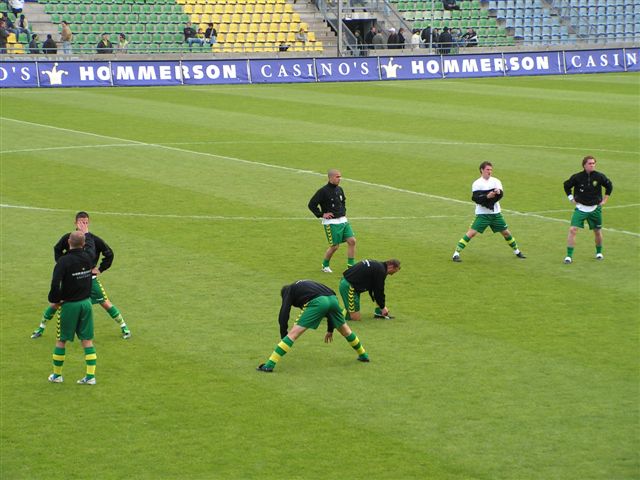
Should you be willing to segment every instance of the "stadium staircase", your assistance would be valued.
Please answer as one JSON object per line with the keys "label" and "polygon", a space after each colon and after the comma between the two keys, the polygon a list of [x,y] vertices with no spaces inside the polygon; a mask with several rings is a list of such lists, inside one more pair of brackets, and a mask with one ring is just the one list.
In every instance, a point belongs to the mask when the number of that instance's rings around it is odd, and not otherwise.
{"label": "stadium staircase", "polygon": [[[73,48],[75,53],[94,53],[102,33],[109,33],[115,47],[118,33],[124,33],[129,41],[128,52],[155,53],[181,53],[194,52],[229,53],[278,52],[283,42],[291,52],[324,52],[325,46],[329,48],[335,46],[335,35],[318,14],[317,10],[309,0],[240,0],[101,0],[41,0],[34,2],[25,3],[24,13],[29,21],[31,31],[39,34],[41,43],[49,32],[58,42],[61,20],[68,21],[74,34]],[[193,45],[191,49],[184,41],[182,30],[190,19],[195,29],[205,30],[211,21],[218,32],[218,42],[212,46],[206,43],[204,47]],[[29,40],[25,34],[13,39],[11,54],[22,52]],[[302,27],[307,35],[307,42],[296,41],[295,35]]]}

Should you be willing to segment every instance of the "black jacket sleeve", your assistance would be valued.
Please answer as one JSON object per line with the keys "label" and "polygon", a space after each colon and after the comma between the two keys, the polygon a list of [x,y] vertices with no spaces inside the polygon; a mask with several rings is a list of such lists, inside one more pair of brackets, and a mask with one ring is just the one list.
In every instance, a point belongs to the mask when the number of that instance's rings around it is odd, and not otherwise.
{"label": "black jacket sleeve", "polygon": [[52,303],[59,303],[62,299],[62,283],[64,275],[64,269],[61,263],[63,262],[57,262],[54,268],[51,285],[50,291],[48,297],[48,301]]}
{"label": "black jacket sleeve", "polygon": [[371,297],[377,304],[381,309],[385,309],[385,293],[386,265],[383,263],[384,271],[376,271],[372,287],[370,294]]}
{"label": "black jacket sleeve", "polygon": [[602,175],[602,179],[601,183],[605,188],[605,194],[609,196],[611,195],[613,189],[613,185],[611,181],[603,174]]}
{"label": "black jacket sleeve", "polygon": [[563,185],[566,196],[568,196],[572,194],[572,190],[575,185],[575,175],[572,175],[569,179],[564,182]]}
{"label": "black jacket sleeve", "polygon": [[114,254],[111,248],[99,237],[94,235],[95,244],[96,252],[96,260],[98,255],[102,254],[102,259],[99,268],[100,272],[106,271],[112,264],[114,258]]}
{"label": "black jacket sleeve", "polygon": [[54,259],[56,262],[67,252],[69,248],[68,241],[70,234],[67,234],[62,236],[58,242],[54,246]]}
{"label": "black jacket sleeve", "polygon": [[494,190],[492,189],[488,190],[477,190],[472,193],[472,201],[476,203],[489,209],[493,210],[495,203],[499,201],[503,197],[503,193],[501,190],[500,194],[492,198],[487,198],[488,194]]}
{"label": "black jacket sleeve", "polygon": [[318,218],[322,217],[323,214],[321,209],[319,206],[322,201],[322,189],[319,189],[313,196],[308,203],[308,207],[311,212]]}
{"label": "black jacket sleeve", "polygon": [[288,331],[288,323],[291,309],[292,305],[292,299],[290,289],[287,289],[282,299],[282,303],[278,319],[280,331],[280,339],[287,335]]}

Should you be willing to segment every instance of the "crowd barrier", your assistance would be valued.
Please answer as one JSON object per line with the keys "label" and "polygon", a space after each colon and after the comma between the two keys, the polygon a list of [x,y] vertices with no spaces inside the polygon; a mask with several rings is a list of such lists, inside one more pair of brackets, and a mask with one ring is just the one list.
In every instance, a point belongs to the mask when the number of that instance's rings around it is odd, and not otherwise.
{"label": "crowd barrier", "polygon": [[552,75],[596,73],[639,72],[638,55],[640,48],[592,49],[591,50],[487,53],[450,56],[433,55],[421,56],[276,59],[129,61],[7,61],[0,64],[0,88],[41,87],[151,86],[233,84],[408,80],[481,77]]}

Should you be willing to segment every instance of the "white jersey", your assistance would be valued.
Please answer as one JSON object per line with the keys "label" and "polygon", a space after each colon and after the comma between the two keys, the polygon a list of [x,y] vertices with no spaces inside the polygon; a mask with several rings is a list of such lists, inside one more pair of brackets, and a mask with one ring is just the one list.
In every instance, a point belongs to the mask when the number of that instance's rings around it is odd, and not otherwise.
{"label": "white jersey", "polygon": [[[486,180],[482,177],[481,177],[472,183],[472,192],[479,191],[495,189],[499,189],[503,191],[502,183],[498,178],[492,177]],[[493,211],[481,205],[477,204],[475,211],[476,215],[483,214],[496,214],[501,212],[501,208],[499,202],[495,202]]]}

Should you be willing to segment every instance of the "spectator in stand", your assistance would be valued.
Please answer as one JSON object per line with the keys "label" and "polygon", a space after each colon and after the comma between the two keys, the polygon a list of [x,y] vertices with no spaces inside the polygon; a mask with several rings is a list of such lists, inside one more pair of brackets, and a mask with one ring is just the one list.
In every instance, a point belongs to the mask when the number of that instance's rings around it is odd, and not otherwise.
{"label": "spectator in stand", "polygon": [[19,14],[21,14],[23,10],[24,6],[24,0],[9,0],[9,6],[16,19],[18,18]]}
{"label": "spectator in stand", "polygon": [[443,0],[443,6],[445,10],[460,10],[460,6],[456,4],[456,0]]}
{"label": "spectator in stand", "polygon": [[404,28],[400,28],[398,32],[398,48],[402,49],[406,48],[405,47],[406,40],[404,35],[405,31],[405,29]]}
{"label": "spectator in stand", "polygon": [[466,33],[462,36],[462,40],[464,40],[464,46],[469,47],[474,47],[478,45],[478,36],[474,29],[470,27],[469,26]]}
{"label": "spectator in stand", "polygon": [[120,33],[118,36],[118,43],[116,47],[118,53],[127,53],[128,51],[129,42],[126,37],[125,33]]}
{"label": "spectator in stand", "polygon": [[1,20],[3,20],[5,24],[5,29],[7,30],[9,34],[11,33],[18,34],[15,27],[14,22],[9,19],[7,12],[2,12],[2,15]]}
{"label": "spectator in stand", "polygon": [[366,35],[364,41],[364,42],[369,50],[374,49],[374,44],[373,40],[376,34],[376,27],[372,26],[370,30]]}
{"label": "spectator in stand", "polygon": [[63,54],[68,55],[72,54],[72,46],[73,34],[67,21],[61,21],[61,32],[60,37],[62,44]]}
{"label": "spectator in stand", "polygon": [[452,38],[450,31],[448,27],[444,27],[442,33],[439,38],[439,53],[443,55],[447,55],[451,52]]}
{"label": "spectator in stand", "polygon": [[300,28],[298,32],[295,35],[295,39],[296,41],[306,43],[308,39],[305,31],[304,28]]}
{"label": "spectator in stand", "polygon": [[47,34],[47,37],[44,43],[43,42],[42,50],[44,54],[54,55],[57,54],[57,43],[53,39],[51,34]]}
{"label": "spectator in stand", "polygon": [[109,38],[109,33],[103,33],[100,41],[97,46],[97,54],[112,54],[114,50],[113,45]]}
{"label": "spectator in stand", "polygon": [[381,31],[376,31],[375,36],[374,34],[372,42],[373,44],[373,48],[378,49],[383,49],[385,48],[385,44],[383,35],[382,35]]}
{"label": "spectator in stand", "polygon": [[212,45],[216,43],[217,41],[217,30],[214,28],[213,23],[209,23],[204,35],[205,38],[205,42],[210,44]]}
{"label": "spectator in stand", "polygon": [[450,34],[451,32],[452,40],[452,49],[456,49],[460,46],[461,42],[460,35],[460,30],[458,29],[451,29]]}
{"label": "spectator in stand", "polygon": [[435,27],[432,31],[432,35],[431,44],[433,49],[437,52],[439,48],[440,29],[436,28]]}
{"label": "spectator in stand", "polygon": [[[203,46],[204,44],[204,34],[200,29],[198,33],[192,26],[192,22],[188,21],[183,31],[185,41],[189,46],[190,52],[194,43]],[[199,36],[199,33],[202,33],[203,36]]]}
{"label": "spectator in stand", "polygon": [[432,36],[431,28],[432,27],[428,26],[421,31],[420,35],[422,43],[425,48],[429,48],[431,44]]}
{"label": "spectator in stand", "polygon": [[16,26],[15,24],[16,35],[18,35],[22,33],[26,34],[28,37],[30,34],[29,27],[29,23],[24,14],[21,14],[17,21]]}
{"label": "spectator in stand", "polygon": [[4,19],[0,19],[0,54],[6,54],[7,52],[7,41],[10,34],[5,21]]}
{"label": "spectator in stand", "polygon": [[396,32],[395,28],[390,28],[389,31],[389,35],[387,41],[387,48],[390,49],[395,49],[400,48],[398,35]]}
{"label": "spectator in stand", "polygon": [[413,34],[411,38],[411,46],[414,50],[419,48],[421,44],[421,39],[420,30],[418,29],[413,29]]}
{"label": "spectator in stand", "polygon": [[40,54],[40,47],[38,41],[38,35],[36,34],[32,34],[31,36],[31,40],[28,47],[30,55],[31,54]]}
{"label": "spectator in stand", "polygon": [[282,41],[279,46],[278,48],[279,52],[285,52],[289,49],[289,45],[284,41]]}
{"label": "spectator in stand", "polygon": [[366,48],[363,44],[363,39],[359,29],[354,32],[354,35],[356,39],[356,56],[364,56],[365,54],[365,48]]}

